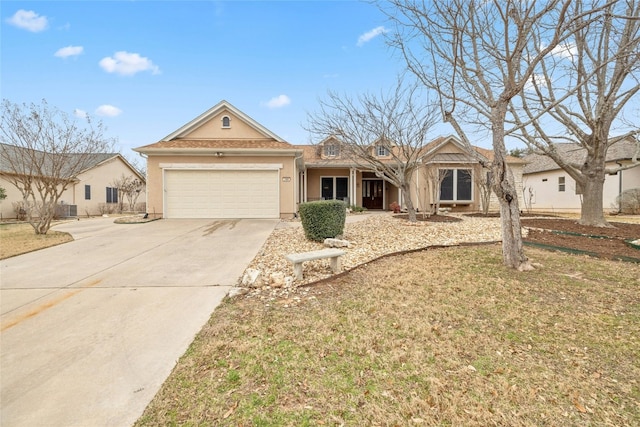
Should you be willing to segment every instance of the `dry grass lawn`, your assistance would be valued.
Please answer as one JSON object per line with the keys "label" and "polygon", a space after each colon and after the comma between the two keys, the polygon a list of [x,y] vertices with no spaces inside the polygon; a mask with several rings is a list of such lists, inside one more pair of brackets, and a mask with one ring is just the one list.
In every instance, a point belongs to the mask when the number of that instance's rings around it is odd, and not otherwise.
{"label": "dry grass lawn", "polygon": [[522,274],[502,267],[499,245],[425,251],[382,259],[327,282],[315,285],[295,298],[268,301],[248,296],[227,299],[214,313],[135,426],[306,426],[449,426],[629,426],[640,425],[640,265],[532,250],[527,253],[544,267]]}
{"label": "dry grass lawn", "polygon": [[45,235],[36,235],[31,225],[27,223],[4,223],[0,225],[0,259],[3,259],[68,242],[74,240],[70,234],[51,230]]}

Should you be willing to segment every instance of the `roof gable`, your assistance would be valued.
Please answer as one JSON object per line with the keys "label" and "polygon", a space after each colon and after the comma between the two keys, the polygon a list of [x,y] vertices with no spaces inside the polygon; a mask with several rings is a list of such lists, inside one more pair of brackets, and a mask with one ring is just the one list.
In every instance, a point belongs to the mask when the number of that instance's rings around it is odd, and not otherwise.
{"label": "roof gable", "polygon": [[[272,139],[279,142],[285,142],[284,140],[226,101],[223,100],[213,107],[165,137],[160,141],[169,141],[177,139],[236,139],[233,137],[240,137],[236,129],[244,130],[242,137],[248,139],[256,139],[263,138]],[[224,117],[229,117],[231,125],[229,129],[222,128],[222,121]]]}

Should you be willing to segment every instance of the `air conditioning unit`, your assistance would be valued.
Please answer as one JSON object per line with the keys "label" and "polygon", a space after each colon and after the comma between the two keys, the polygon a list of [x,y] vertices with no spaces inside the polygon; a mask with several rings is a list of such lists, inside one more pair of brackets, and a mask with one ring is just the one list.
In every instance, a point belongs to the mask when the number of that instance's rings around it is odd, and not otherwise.
{"label": "air conditioning unit", "polygon": [[61,204],[56,206],[56,215],[58,218],[62,218],[77,217],[77,205]]}

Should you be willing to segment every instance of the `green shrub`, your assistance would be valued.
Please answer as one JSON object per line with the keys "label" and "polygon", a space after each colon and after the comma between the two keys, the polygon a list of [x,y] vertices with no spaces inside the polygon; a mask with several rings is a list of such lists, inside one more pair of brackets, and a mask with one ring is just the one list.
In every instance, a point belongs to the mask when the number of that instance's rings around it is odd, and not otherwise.
{"label": "green shrub", "polygon": [[325,201],[320,201],[304,203],[300,205],[299,210],[303,228],[305,232],[305,236],[310,240],[317,241],[322,241],[327,238],[334,238],[343,233],[346,216],[346,205],[344,202],[335,200],[329,200]]}

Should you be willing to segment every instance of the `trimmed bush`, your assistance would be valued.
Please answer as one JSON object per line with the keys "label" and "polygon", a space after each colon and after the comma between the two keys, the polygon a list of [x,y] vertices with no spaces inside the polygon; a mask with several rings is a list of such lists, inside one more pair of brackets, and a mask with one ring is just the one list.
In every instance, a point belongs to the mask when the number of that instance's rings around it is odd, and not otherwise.
{"label": "trimmed bush", "polygon": [[327,238],[334,238],[343,233],[346,217],[346,205],[344,202],[335,200],[328,200],[324,201],[317,201],[300,204],[299,211],[303,228],[307,239],[315,241],[322,241]]}

